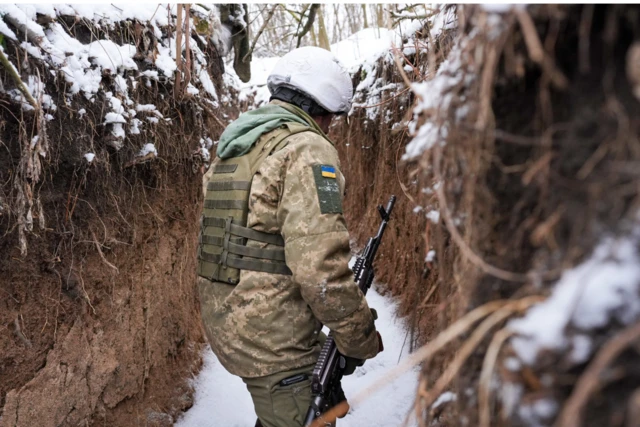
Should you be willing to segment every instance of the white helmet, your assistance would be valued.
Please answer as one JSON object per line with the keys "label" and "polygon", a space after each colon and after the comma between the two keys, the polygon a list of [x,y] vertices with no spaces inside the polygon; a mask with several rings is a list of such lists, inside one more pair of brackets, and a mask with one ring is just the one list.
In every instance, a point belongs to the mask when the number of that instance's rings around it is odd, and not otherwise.
{"label": "white helmet", "polygon": [[283,56],[276,64],[266,82],[271,95],[280,87],[287,87],[303,93],[312,99],[323,108],[332,113],[347,113],[351,107],[351,100],[353,96],[353,88],[351,78],[346,70],[334,55],[325,49],[310,46],[296,49]]}

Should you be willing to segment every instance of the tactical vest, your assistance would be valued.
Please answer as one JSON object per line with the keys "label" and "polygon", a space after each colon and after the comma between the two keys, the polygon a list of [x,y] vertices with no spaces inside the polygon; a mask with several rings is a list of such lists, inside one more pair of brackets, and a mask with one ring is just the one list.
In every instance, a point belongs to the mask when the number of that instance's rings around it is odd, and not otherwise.
{"label": "tactical vest", "polygon": [[[248,153],[238,157],[219,159],[212,165],[213,173],[206,189],[198,249],[198,275],[210,280],[235,285],[239,282],[240,270],[247,270],[286,275],[292,274],[285,262],[284,241],[281,235],[258,231],[247,227],[249,198],[253,177],[266,157],[287,146],[289,136],[306,131],[317,132],[309,126],[291,122],[262,136]],[[250,240],[277,246],[272,249],[250,247],[246,245]]]}

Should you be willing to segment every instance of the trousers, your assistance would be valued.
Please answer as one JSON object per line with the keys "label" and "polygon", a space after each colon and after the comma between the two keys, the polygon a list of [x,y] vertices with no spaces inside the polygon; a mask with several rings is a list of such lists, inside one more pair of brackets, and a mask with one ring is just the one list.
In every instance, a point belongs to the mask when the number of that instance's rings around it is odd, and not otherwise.
{"label": "trousers", "polygon": [[253,400],[254,408],[259,420],[263,427],[303,427],[304,418],[311,403],[311,377],[314,365],[309,365],[303,367],[262,377],[252,378],[242,378]]}

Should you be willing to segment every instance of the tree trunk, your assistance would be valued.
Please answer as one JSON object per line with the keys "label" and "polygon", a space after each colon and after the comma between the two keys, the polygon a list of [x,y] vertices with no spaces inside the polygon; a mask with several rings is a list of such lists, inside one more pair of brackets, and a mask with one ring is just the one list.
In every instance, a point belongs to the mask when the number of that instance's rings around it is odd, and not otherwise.
{"label": "tree trunk", "polygon": [[324,5],[318,9],[318,38],[319,46],[324,49],[331,51],[330,43],[328,37],[325,25],[324,18]]}
{"label": "tree trunk", "polygon": [[385,17],[384,9],[384,5],[380,4],[379,4],[377,5],[376,6],[376,12],[377,26],[380,28],[384,28],[386,27],[385,22],[384,15]]}
{"label": "tree trunk", "polygon": [[363,19],[364,25],[363,23],[363,28],[368,28],[369,26],[367,16],[367,6],[366,4],[362,4],[361,7],[363,15]]}

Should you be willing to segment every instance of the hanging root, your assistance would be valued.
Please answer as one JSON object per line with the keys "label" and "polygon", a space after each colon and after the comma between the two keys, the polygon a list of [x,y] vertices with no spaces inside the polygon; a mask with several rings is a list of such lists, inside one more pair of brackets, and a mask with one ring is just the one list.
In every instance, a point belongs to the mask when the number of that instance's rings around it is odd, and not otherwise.
{"label": "hanging root", "polygon": [[495,334],[488,348],[485,356],[479,381],[478,399],[479,413],[479,427],[490,427],[491,423],[491,416],[490,385],[493,374],[499,353],[502,346],[507,339],[513,335],[513,331],[503,328]]}
{"label": "hanging root", "polygon": [[444,191],[444,182],[440,170],[440,166],[442,155],[442,150],[437,144],[434,148],[433,165],[434,174],[436,181],[441,185],[437,185],[435,191],[443,218],[448,231],[463,255],[473,264],[484,272],[493,276],[507,281],[520,282],[526,282],[528,279],[527,275],[504,270],[489,264],[474,252],[467,244],[459,233],[454,223],[449,209]]}
{"label": "hanging root", "polygon": [[608,341],[599,351],[586,370],[575,385],[572,392],[555,424],[558,427],[578,427],[582,425],[582,412],[590,397],[600,387],[600,380],[602,372],[609,366],[612,361],[622,353],[622,351],[640,339],[640,322],[628,327]]}
{"label": "hanging root", "polygon": [[476,349],[493,327],[506,319],[516,313],[524,311],[530,306],[545,299],[536,295],[518,300],[508,302],[494,312],[474,330],[470,338],[465,341],[451,363],[449,363],[445,371],[426,394],[422,402],[423,407],[431,406],[438,396],[442,393],[459,371],[469,357]]}
{"label": "hanging root", "polygon": [[[350,401],[351,407],[356,407],[369,398],[376,392],[390,382],[426,360],[471,328],[473,324],[487,316],[492,315],[478,326],[468,340],[464,344],[454,360],[430,391],[423,392],[420,400],[424,407],[432,404],[435,399],[457,373],[464,362],[475,349],[492,327],[504,320],[512,314],[526,310],[530,306],[543,300],[543,297],[531,296],[516,301],[508,300],[495,300],[473,310],[454,323],[431,341],[406,358],[403,363],[390,370],[382,377],[356,395]],[[340,414],[339,405],[323,415],[323,422],[330,423],[336,421],[336,414]]]}
{"label": "hanging root", "polygon": [[102,251],[100,246],[101,246],[98,242],[94,232],[91,229],[91,233],[97,250],[101,258],[106,265],[115,270],[116,273],[119,273],[119,269],[114,265],[108,261]]}

